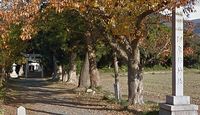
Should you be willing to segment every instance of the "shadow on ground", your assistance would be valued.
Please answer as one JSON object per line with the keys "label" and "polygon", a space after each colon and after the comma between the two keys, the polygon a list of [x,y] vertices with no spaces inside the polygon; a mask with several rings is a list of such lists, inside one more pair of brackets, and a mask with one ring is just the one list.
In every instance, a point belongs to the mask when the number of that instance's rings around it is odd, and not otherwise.
{"label": "shadow on ground", "polygon": [[[36,104],[41,103],[39,104],[49,105],[57,107],[63,106],[61,107],[67,107],[81,109],[91,110],[95,110],[102,111],[100,110],[108,111],[112,111],[121,112],[125,111],[132,114],[142,115],[144,113],[139,111],[131,109],[125,109],[122,107],[117,107],[109,106],[109,104],[102,100],[102,96],[99,94],[92,95],[79,93],[75,92],[74,89],[77,88],[73,85],[65,84],[56,82],[50,82],[49,80],[45,79],[36,79],[33,78],[29,79],[12,79],[8,81],[7,97],[5,101],[7,105],[11,105],[12,106],[17,107],[20,105],[31,104]],[[30,107],[26,107],[27,110],[37,112],[56,115],[64,115],[62,114],[54,113],[48,111]],[[148,115],[154,115],[152,114],[145,114]]]}

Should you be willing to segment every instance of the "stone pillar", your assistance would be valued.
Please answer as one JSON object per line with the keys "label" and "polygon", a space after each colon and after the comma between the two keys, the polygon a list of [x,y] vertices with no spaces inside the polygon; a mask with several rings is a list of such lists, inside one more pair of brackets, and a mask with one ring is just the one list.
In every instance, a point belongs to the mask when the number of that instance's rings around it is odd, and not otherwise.
{"label": "stone pillar", "polygon": [[172,23],[172,28],[173,32],[172,39],[172,54],[173,58],[172,63],[172,96],[166,96],[166,103],[164,104],[160,104],[160,108],[159,115],[198,115],[197,109],[198,111],[198,106],[196,105],[190,104],[190,97],[188,96],[184,96],[183,93],[184,92],[183,87],[183,64],[183,10],[180,6],[180,8],[176,8],[173,10],[172,17],[173,18]]}

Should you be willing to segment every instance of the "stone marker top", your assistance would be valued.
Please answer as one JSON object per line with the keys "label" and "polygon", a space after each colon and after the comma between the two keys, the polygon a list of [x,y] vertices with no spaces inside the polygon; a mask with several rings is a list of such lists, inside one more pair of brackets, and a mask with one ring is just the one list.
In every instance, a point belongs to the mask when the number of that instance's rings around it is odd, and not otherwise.
{"label": "stone marker top", "polygon": [[19,106],[21,107],[17,108],[17,115],[26,115],[26,110],[23,106]]}

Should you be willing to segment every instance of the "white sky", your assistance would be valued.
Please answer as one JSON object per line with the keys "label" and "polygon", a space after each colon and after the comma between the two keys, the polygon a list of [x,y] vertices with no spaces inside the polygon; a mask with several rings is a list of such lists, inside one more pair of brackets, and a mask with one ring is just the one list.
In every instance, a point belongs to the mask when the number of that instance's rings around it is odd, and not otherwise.
{"label": "white sky", "polygon": [[198,0],[197,4],[194,6],[194,7],[196,11],[192,13],[190,13],[189,17],[186,17],[185,15],[185,19],[188,20],[200,19],[200,0]]}
{"label": "white sky", "polygon": [[[200,0],[197,0],[197,2],[195,6],[194,7],[194,8],[196,11],[189,14],[189,17],[185,16],[184,18],[185,20],[189,20],[200,19]],[[166,11],[162,12],[162,13],[166,14],[164,12],[166,12],[166,13],[169,11]],[[3,0],[0,0],[0,4],[1,6],[1,1]]]}

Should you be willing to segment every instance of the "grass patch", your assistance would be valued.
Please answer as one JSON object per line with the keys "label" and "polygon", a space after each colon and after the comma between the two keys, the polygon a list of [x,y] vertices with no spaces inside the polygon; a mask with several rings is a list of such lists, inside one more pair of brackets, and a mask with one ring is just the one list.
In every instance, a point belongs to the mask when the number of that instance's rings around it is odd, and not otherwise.
{"label": "grass patch", "polygon": [[103,100],[105,100],[110,103],[117,103],[117,99],[115,99],[115,96],[111,93],[105,92],[107,93],[103,96]]}
{"label": "grass patch", "polygon": [[100,71],[104,73],[107,73],[114,72],[114,69],[113,68],[103,67],[104,68],[100,68]]}
{"label": "grass patch", "polygon": [[[1,86],[0,89],[0,104],[2,104],[4,102],[6,94],[5,91],[5,87]],[[0,108],[0,115],[4,115],[4,110]]]}
{"label": "grass patch", "polygon": [[101,92],[103,90],[102,87],[103,86],[97,86],[99,87],[95,87],[95,89],[97,92]]}
{"label": "grass patch", "polygon": [[3,102],[6,96],[6,87],[4,85],[0,87],[0,101]]}
{"label": "grass patch", "polygon": [[2,85],[2,87],[0,87],[0,99],[1,101],[4,100],[6,93],[5,94],[5,89]]}
{"label": "grass patch", "polygon": [[156,103],[149,101],[145,102],[145,106],[144,104],[145,107],[145,111],[144,109],[143,115],[158,115],[159,113],[159,105]]}
{"label": "grass patch", "polygon": [[2,109],[0,109],[0,115],[4,115],[4,110]]}
{"label": "grass patch", "polygon": [[144,71],[167,71],[171,70],[171,67],[165,67],[160,65],[156,65],[152,67],[144,67]]}
{"label": "grass patch", "polygon": [[[167,71],[171,70],[171,67],[165,67],[160,65],[156,65],[152,67],[144,67],[144,71],[148,71],[146,72],[151,71]],[[104,67],[100,69],[101,72],[106,73],[111,73],[112,72],[113,73],[114,72],[114,68],[113,68]],[[128,71],[128,67],[125,65],[121,65],[123,66],[119,67],[119,73],[123,73]]]}
{"label": "grass patch", "polygon": [[152,111],[148,112],[144,112],[143,115],[158,115],[159,113],[159,111]]}

